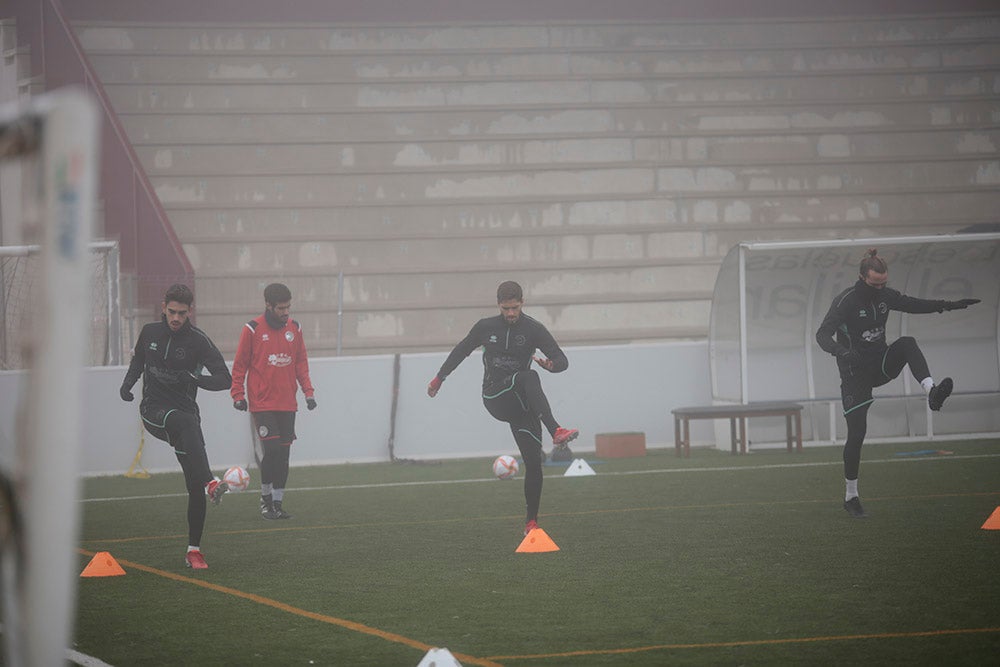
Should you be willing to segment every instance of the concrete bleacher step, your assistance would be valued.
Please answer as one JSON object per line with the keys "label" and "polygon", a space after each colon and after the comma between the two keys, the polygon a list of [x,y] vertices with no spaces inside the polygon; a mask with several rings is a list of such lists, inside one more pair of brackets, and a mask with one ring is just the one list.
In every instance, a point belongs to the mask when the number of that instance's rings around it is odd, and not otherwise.
{"label": "concrete bleacher step", "polygon": [[[596,109],[538,108],[527,111],[504,109],[452,111],[447,109],[344,111],[335,113],[308,111],[304,107],[278,112],[267,109],[227,109],[205,112],[182,109],[167,112],[130,104],[130,109],[117,108],[127,132],[139,143],[162,143],[176,140],[180,143],[198,143],[206,141],[253,142],[272,143],[276,141],[293,142],[312,141],[319,137],[325,142],[407,140],[432,138],[529,136],[548,138],[564,136],[595,135],[618,132],[627,126],[617,122],[613,108]],[[628,127],[633,134],[642,128]]]}
{"label": "concrete bleacher step", "polygon": [[522,171],[511,170],[505,173],[469,174],[463,170],[434,174],[413,173],[387,174],[376,177],[370,174],[346,174],[333,178],[327,175],[249,176],[162,176],[151,180],[164,206],[177,204],[220,205],[268,205],[281,204],[285,206],[401,203],[406,202],[446,202],[450,200],[473,201],[478,198],[496,200],[538,197],[580,196],[607,193],[639,195],[655,192],[655,171],[648,168],[592,168],[586,169]]}
{"label": "concrete bleacher step", "polygon": [[236,273],[205,270],[196,275],[198,309],[228,309],[244,306],[252,311],[260,307],[264,286],[273,281],[285,282],[292,291],[296,308],[332,308],[342,301],[345,307],[413,308],[415,304],[467,303],[477,300],[487,304],[494,300],[497,285],[506,280],[516,280],[524,287],[527,301],[538,300],[570,302],[592,300],[604,294],[619,300],[623,294],[654,295],[689,300],[691,294],[703,295],[714,286],[719,259],[672,263],[631,261],[615,263],[539,263],[508,267],[488,266],[458,272],[447,266],[361,271],[344,270],[341,288],[338,272],[326,269],[277,272],[268,270],[253,269]]}
{"label": "concrete bleacher step", "polygon": [[584,137],[571,139],[494,141],[478,139],[466,141],[408,142],[309,143],[293,144],[202,144],[137,146],[137,154],[153,176],[177,174],[212,174],[224,169],[232,175],[374,172],[389,173],[437,167],[488,168],[516,165],[520,166],[617,162],[621,164],[634,161],[633,140],[627,137]]}
{"label": "concrete bleacher step", "polygon": [[[674,100],[670,82],[662,79],[591,81],[584,79],[560,79],[554,77],[547,80],[414,82],[316,83],[290,81],[272,82],[244,81],[218,82],[107,83],[105,87],[116,109],[123,114],[154,111],[175,113],[210,112],[244,113],[253,112],[346,112],[359,110],[400,112],[424,109],[438,112],[450,109],[473,110],[486,108],[505,111],[526,107],[557,107],[579,109],[591,107],[631,105],[653,107],[657,114],[668,114],[662,121],[648,125],[648,129],[698,127],[692,120],[711,110],[712,105],[749,113],[757,108],[774,109],[794,117],[796,105],[815,113],[815,105],[822,103],[840,111],[877,114],[897,124],[912,123],[917,116],[895,108],[900,106],[928,104],[928,96],[904,96],[899,98],[823,99],[812,101],[808,99],[712,100],[691,102]],[[953,106],[957,116],[968,97],[952,98],[947,95],[931,98],[936,105]],[[993,79],[993,73],[984,70],[978,81]],[[968,73],[959,73],[956,80],[969,81]]]}
{"label": "concrete bleacher step", "polygon": [[564,22],[457,25],[274,25],[153,24],[89,21],[76,21],[74,25],[84,49],[101,51],[180,53],[343,52],[425,52],[443,50],[580,49],[683,49],[696,48],[735,49],[761,46],[819,46],[853,44],[898,44],[981,39],[1000,36],[1000,20],[993,16],[953,14],[799,18],[762,20],[618,22],[592,23]]}
{"label": "concrete bleacher step", "polygon": [[175,204],[219,206],[258,204],[313,205],[402,203],[412,201],[474,201],[485,197],[497,202],[506,199],[608,195],[612,194],[642,196],[733,195],[743,193],[822,193],[834,191],[863,193],[885,191],[979,187],[992,188],[1000,183],[1000,161],[994,156],[973,155],[928,161],[924,160],[851,165],[849,171],[841,164],[788,163],[750,167],[707,166],[646,168],[632,167],[583,167],[572,169],[496,170],[480,172],[456,171],[380,174],[342,174],[333,180],[329,175],[297,174],[262,176],[161,176],[151,179],[160,199],[166,208]]}
{"label": "concrete bleacher step", "polygon": [[855,133],[841,132],[814,134],[748,136],[738,135],[695,138],[611,136],[558,139],[490,139],[321,143],[206,143],[138,145],[135,151],[151,177],[226,173],[230,175],[384,173],[455,168],[474,170],[592,164],[689,166],[693,164],[720,163],[755,165],[772,163],[904,160],[917,158],[928,161],[961,156],[976,156],[1000,146],[1000,126],[978,130],[943,129],[936,132]]}
{"label": "concrete bleacher step", "polygon": [[[972,131],[994,128],[999,124],[975,103],[964,112],[958,107],[925,103],[897,118],[880,112],[876,104],[833,114],[837,107],[822,103],[817,108],[804,108],[801,113],[745,116],[742,123],[736,122],[743,106],[736,102],[704,107],[712,122],[668,123],[659,107],[594,105],[572,108],[560,106],[519,109],[506,105],[492,109],[405,109],[327,112],[304,109],[222,109],[198,111],[191,109],[158,110],[132,105],[130,109],[118,109],[125,129],[137,144],[250,143],[255,144],[320,142],[327,143],[415,141],[469,139],[555,139],[584,137],[659,137],[706,139],[711,137],[795,135],[834,133],[938,132],[950,129]],[[1000,91],[1000,74],[994,83]],[[896,110],[900,104],[887,105]]]}
{"label": "concrete bleacher step", "polygon": [[196,240],[200,237],[231,236],[235,238],[259,235],[265,238],[279,236],[353,239],[420,238],[429,236],[474,234],[521,235],[528,233],[567,232],[604,230],[610,232],[627,227],[669,224],[675,221],[673,201],[658,199],[570,200],[545,202],[523,199],[515,202],[487,201],[483,202],[439,203],[416,202],[393,205],[281,206],[255,205],[216,207],[200,204],[173,204],[169,208],[172,224],[181,237]]}
{"label": "concrete bleacher step", "polygon": [[819,130],[832,131],[867,128],[910,130],[927,127],[955,125],[975,128],[995,125],[996,97],[988,96],[979,99],[963,99],[932,101],[901,99],[886,103],[844,102],[825,102],[813,105],[777,102],[759,105],[745,105],[737,103],[692,106],[681,108],[660,108],[656,106],[621,106],[615,110],[615,122],[635,131],[642,131],[708,134],[738,132],[750,135],[788,130]]}
{"label": "concrete bleacher step", "polygon": [[993,154],[1000,145],[1000,126],[994,125],[972,129],[932,128],[921,130],[890,130],[868,129],[743,135],[738,133],[726,135],[711,134],[701,137],[677,138],[635,138],[635,153],[638,159],[659,160],[663,162],[682,161],[692,165],[707,162],[758,163],[809,160],[817,162],[887,160],[936,159],[965,155]]}
{"label": "concrete bleacher step", "polygon": [[327,240],[317,239],[285,241],[278,237],[234,241],[225,237],[184,244],[195,271],[209,269],[215,271],[256,269],[277,271],[321,268],[369,269],[390,266],[434,266],[445,264],[455,269],[474,268],[489,265],[518,267],[527,263],[592,262],[642,260],[682,260],[704,257],[701,231],[672,230],[649,230],[625,233],[531,235],[519,238],[493,236],[464,238],[396,239]]}
{"label": "concrete bleacher step", "polygon": [[733,194],[712,194],[711,198],[685,197],[678,202],[672,218],[685,223],[739,223],[748,225],[745,241],[754,239],[754,226],[758,224],[821,225],[817,230],[834,228],[845,223],[845,232],[861,221],[877,227],[884,218],[899,229],[898,221],[911,221],[915,228],[938,222],[944,227],[951,220],[986,220],[991,217],[986,211],[995,200],[995,195],[988,186],[970,186],[962,188],[933,188],[877,191],[858,190],[794,192],[749,192]]}
{"label": "concrete bleacher step", "polygon": [[377,237],[393,233],[457,232],[466,230],[507,229],[516,234],[522,229],[565,225],[569,232],[576,226],[639,224],[746,224],[751,235],[755,225],[851,225],[862,222],[878,224],[883,220],[894,226],[908,221],[917,226],[950,220],[987,222],[995,219],[996,188],[972,186],[962,188],[883,191],[844,190],[840,191],[714,193],[710,196],[677,197],[666,194],[657,198],[632,198],[549,201],[542,200],[459,202],[368,206],[238,205],[219,207],[198,203],[172,205],[166,208],[182,239],[208,234],[279,233],[284,230],[291,234],[336,233],[348,238]]}
{"label": "concrete bleacher step", "polygon": [[640,76],[654,77],[740,75],[803,75],[853,72],[903,71],[925,71],[930,67],[948,70],[991,66],[995,57],[993,38],[976,42],[832,46],[748,47],[738,50],[724,50],[717,47],[684,50],[582,51],[452,52],[448,53],[363,56],[352,53],[314,53],[294,54],[253,52],[173,55],[160,53],[142,54],[100,51],[90,57],[105,83],[236,83],[243,82],[362,83],[417,81],[472,81],[485,82],[507,79],[526,81],[542,78],[608,80]]}

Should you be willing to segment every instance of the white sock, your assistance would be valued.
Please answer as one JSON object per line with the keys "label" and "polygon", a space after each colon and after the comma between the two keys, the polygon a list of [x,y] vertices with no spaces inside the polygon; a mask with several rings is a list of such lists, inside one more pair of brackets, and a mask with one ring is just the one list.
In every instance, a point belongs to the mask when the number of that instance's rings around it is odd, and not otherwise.
{"label": "white sock", "polygon": [[272,483],[267,483],[265,484],[261,484],[261,495],[265,496],[272,494]]}
{"label": "white sock", "polygon": [[187,549],[188,552],[196,551],[200,551],[200,547],[199,546],[195,546],[189,545]]}
{"label": "white sock", "polygon": [[926,393],[929,393],[931,389],[935,384],[935,383],[932,377],[928,376],[928,377],[921,381],[921,385],[924,389]]}
{"label": "white sock", "polygon": [[279,489],[275,488],[272,492],[273,497],[273,501],[278,502],[282,502],[283,498],[284,489]]}
{"label": "white sock", "polygon": [[856,479],[853,480],[845,479],[846,486],[845,497],[845,501],[852,499],[850,498],[858,497],[858,480]]}

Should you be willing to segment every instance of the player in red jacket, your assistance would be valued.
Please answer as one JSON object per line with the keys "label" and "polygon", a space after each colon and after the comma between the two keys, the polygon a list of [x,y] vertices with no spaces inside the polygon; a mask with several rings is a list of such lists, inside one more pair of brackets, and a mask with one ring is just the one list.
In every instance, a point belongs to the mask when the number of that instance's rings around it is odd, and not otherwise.
{"label": "player in red jacket", "polygon": [[308,410],[317,407],[309,374],[307,355],[300,324],[289,317],[291,305],[291,292],[285,284],[273,283],[264,289],[265,314],[246,323],[242,331],[233,365],[231,393],[235,409],[243,411],[250,410],[254,426],[262,444],[263,456],[260,464],[261,486],[261,513],[265,519],[290,519],[291,515],[283,510],[282,501],[288,477],[290,446],[296,437],[294,427],[297,408],[296,394],[298,386],[302,387]]}

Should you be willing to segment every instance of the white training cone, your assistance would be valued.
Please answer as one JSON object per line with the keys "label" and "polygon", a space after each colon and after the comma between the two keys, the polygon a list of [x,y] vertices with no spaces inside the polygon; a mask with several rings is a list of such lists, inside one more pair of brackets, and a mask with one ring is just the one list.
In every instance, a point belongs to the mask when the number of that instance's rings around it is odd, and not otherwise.
{"label": "white training cone", "polygon": [[577,458],[572,461],[563,476],[585,476],[596,475],[596,473],[590,465],[583,458]]}
{"label": "white training cone", "polygon": [[438,648],[436,647],[429,650],[418,664],[417,667],[463,667],[447,648]]}

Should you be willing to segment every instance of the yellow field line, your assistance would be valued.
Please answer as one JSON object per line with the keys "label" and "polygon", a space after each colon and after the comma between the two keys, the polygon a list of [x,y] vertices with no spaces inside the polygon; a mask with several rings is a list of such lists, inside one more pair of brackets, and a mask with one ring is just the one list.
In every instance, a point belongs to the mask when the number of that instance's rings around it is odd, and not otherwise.
{"label": "yellow field line", "polygon": [[954,629],[910,632],[881,633],[760,640],[755,640],[677,644],[665,644],[630,648],[564,652],[558,653],[520,655],[506,655],[488,656],[488,660],[511,660],[577,657],[600,655],[628,654],[653,651],[685,649],[701,649],[760,646],[806,643],[878,639],[912,638],[991,633],[1000,633],[1000,627],[986,628]]}
{"label": "yellow field line", "polygon": [[[352,631],[377,637],[387,641],[401,644],[421,651],[425,653],[435,647],[425,643],[393,633],[359,623],[298,608],[272,599],[213,583],[121,559],[115,559],[124,567],[138,570],[180,582],[194,585],[270,607],[290,614],[341,627]],[[461,662],[486,667],[502,667],[493,661],[452,651],[453,656]],[[86,556],[93,557],[97,553],[78,548],[78,552]]]}

